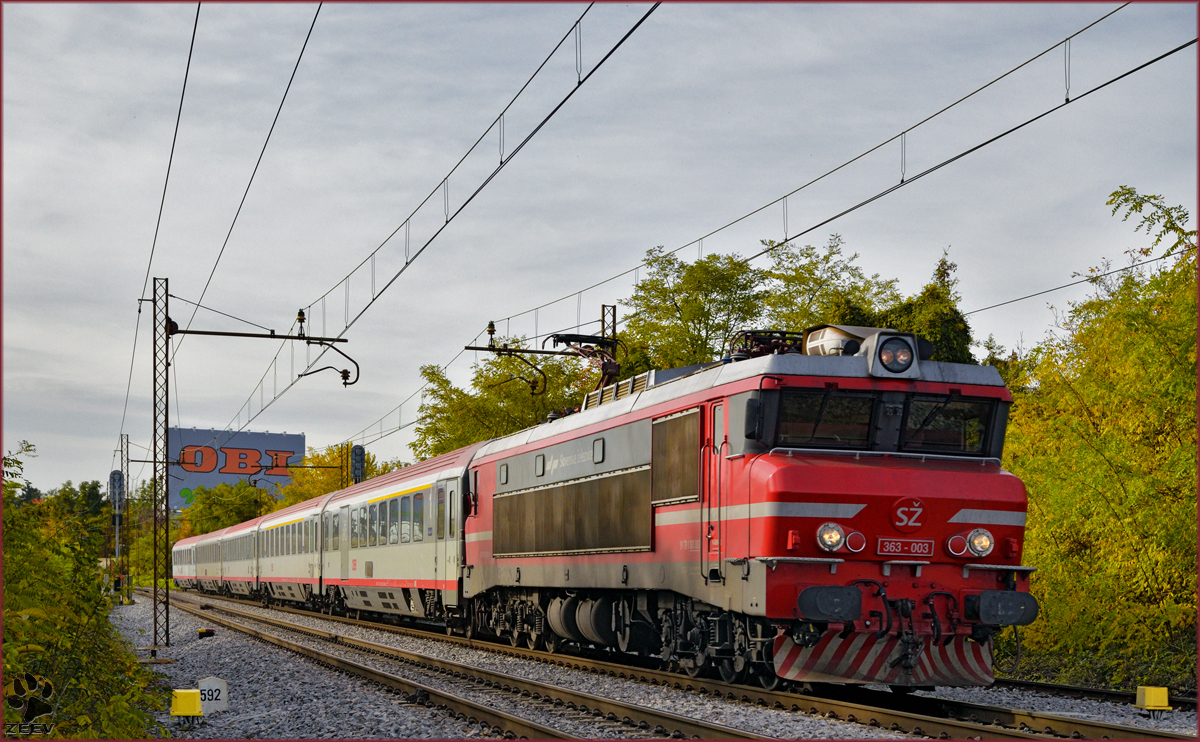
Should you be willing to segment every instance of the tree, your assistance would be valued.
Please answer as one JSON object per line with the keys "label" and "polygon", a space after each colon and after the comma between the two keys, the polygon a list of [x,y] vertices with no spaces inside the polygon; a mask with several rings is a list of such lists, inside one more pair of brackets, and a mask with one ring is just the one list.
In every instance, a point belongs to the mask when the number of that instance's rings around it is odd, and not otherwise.
{"label": "tree", "polygon": [[[104,552],[103,523],[107,516],[90,514],[87,507],[79,508],[48,498],[17,506],[17,497],[24,485],[22,457],[33,455],[34,447],[22,441],[18,450],[4,456],[3,625],[3,672],[6,679],[32,674],[44,688],[51,686],[54,692],[43,694],[50,711],[37,721],[55,724],[54,736],[76,738],[139,738],[166,733],[151,714],[164,709],[171,690],[139,662],[108,619],[114,601],[104,588],[97,562]],[[20,712],[6,703],[4,709],[5,726],[22,721]],[[78,497],[79,492],[68,484],[58,490]]]}
{"label": "tree", "polygon": [[[473,367],[470,391],[456,388],[438,366],[423,366],[421,372],[427,386],[419,412],[421,418],[411,450],[420,458],[427,458],[484,440],[510,434],[545,421],[551,411],[566,411],[578,408],[584,395],[594,387],[599,373],[579,358],[570,356],[536,356],[528,359],[540,369],[540,374],[518,357],[490,356]],[[532,394],[531,383],[536,383],[540,393]]]}
{"label": "tree", "polygon": [[276,499],[266,490],[256,487],[244,479],[234,484],[220,483],[212,487],[200,486],[195,488],[192,504],[180,513],[177,525],[173,523],[171,536],[173,542],[188,537],[208,533],[249,520],[272,511]]}
{"label": "tree", "polygon": [[[16,498],[18,492],[23,492],[32,488],[31,483],[23,477],[23,458],[36,458],[36,447],[24,439],[18,442],[16,451],[7,451],[3,457],[3,491],[6,496],[11,495]],[[22,502],[31,502],[35,498],[30,497],[27,501],[22,497]]]}
{"label": "tree", "polygon": [[[1042,604],[1042,617],[1026,632],[1026,650],[1043,659],[1042,674],[1059,680],[1194,687],[1196,606],[1196,232],[1184,229],[1189,215],[1182,207],[1166,207],[1160,196],[1142,196],[1124,186],[1108,202],[1125,216],[1142,215],[1137,229],[1156,235],[1152,246],[1132,251],[1134,257],[1166,242],[1175,260],[1094,280],[1094,295],[1070,306],[1058,331],[1020,360],[1030,383],[1014,400],[1006,442],[1005,465],[1025,482],[1030,500],[1025,562],[1038,567],[1030,585]],[[1094,276],[1108,271],[1107,264],[1091,270]]]}
{"label": "tree", "polygon": [[[292,482],[278,489],[278,499],[268,499],[271,505],[265,512],[281,509],[340,489],[354,483],[350,476],[350,450],[353,444],[347,442],[321,449],[309,448],[301,467],[292,467]],[[408,465],[399,460],[381,461],[369,451],[365,453],[365,477],[368,479]]]}
{"label": "tree", "polygon": [[830,303],[830,317],[826,323],[886,328],[913,333],[930,341],[935,346],[932,360],[959,363],[976,363],[971,351],[972,339],[970,328],[965,317],[958,308],[960,297],[955,288],[957,280],[953,275],[957,267],[944,253],[936,265],[932,279],[919,293],[904,300],[872,310],[857,303],[847,294],[838,294]]}
{"label": "tree", "polygon": [[[773,249],[771,253],[772,267],[766,271],[766,325],[774,329],[799,332],[816,325],[830,322],[827,318],[844,311],[846,305],[852,305],[869,314],[899,301],[895,279],[883,280],[877,273],[867,276],[854,262],[860,256],[856,253],[844,258],[842,251],[844,240],[839,234],[832,234],[823,249],[811,245],[797,246],[790,243],[780,244],[770,240],[761,241],[763,245]],[[855,321],[842,324],[861,324]]]}
{"label": "tree", "polygon": [[633,295],[624,301],[630,308],[622,338],[630,350],[630,359],[623,362],[623,376],[651,369],[673,368],[712,361],[723,357],[731,339],[739,330],[754,329],[761,316],[766,293],[761,287],[764,274],[736,255],[727,256],[712,254],[688,265],[659,246],[647,251],[648,276],[635,285]]}

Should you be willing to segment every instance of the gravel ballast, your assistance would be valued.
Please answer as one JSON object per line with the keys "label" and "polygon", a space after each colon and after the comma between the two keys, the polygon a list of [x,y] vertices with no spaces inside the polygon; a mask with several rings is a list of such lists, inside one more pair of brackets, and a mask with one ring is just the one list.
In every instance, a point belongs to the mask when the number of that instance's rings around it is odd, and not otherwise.
{"label": "gravel ballast", "polygon": [[[336,622],[314,615],[301,615],[230,603],[229,607],[252,614],[284,620],[350,637],[526,678],[746,730],[765,736],[798,739],[842,739],[895,738],[907,736],[887,730],[761,707],[579,671],[382,630]],[[940,688],[929,695],[1123,725],[1188,734],[1196,733],[1196,712],[1171,711],[1156,721],[1130,705],[1067,698],[1016,689]],[[346,725],[351,715],[342,702],[328,703],[320,719],[330,719],[328,733],[292,725],[293,732],[266,733],[250,728],[237,728],[229,734],[206,733],[203,727],[192,736],[332,736],[336,737],[387,736],[463,737],[467,733],[422,731],[426,733],[372,731],[371,724]],[[286,651],[270,650],[294,668],[291,672],[304,676],[319,672],[329,675],[342,687],[342,699],[360,691],[346,688],[366,688],[365,684],[323,669]],[[388,659],[347,650],[347,657],[409,678],[419,670]],[[196,620],[181,611],[172,612],[172,623],[190,620],[185,641],[194,641]],[[403,707],[429,721],[429,710],[417,710],[383,693],[387,704]],[[195,681],[210,674],[230,679],[216,671],[199,670],[188,687],[195,687]],[[261,653],[267,651],[266,646],[246,638],[239,638]],[[438,685],[438,676],[413,678],[428,685]],[[559,728],[564,719],[536,719]],[[304,705],[288,698],[285,702],[299,708]],[[592,730],[586,736],[612,736]],[[148,608],[142,625],[149,629]],[[500,699],[507,703],[523,703],[518,699]],[[233,632],[218,629],[218,638]],[[288,639],[302,643],[295,634],[288,634]],[[219,604],[220,600],[204,595],[204,599]],[[259,670],[259,680],[266,673],[266,667]],[[330,644],[319,644],[328,651]]]}
{"label": "gravel ballast", "polygon": [[[204,717],[189,731],[166,711],[157,718],[174,737],[251,739],[260,738],[351,738],[362,739],[494,737],[491,733],[422,706],[406,703],[397,695],[305,660],[285,650],[259,642],[240,632],[204,623],[184,611],[171,610],[171,646],[158,650],[158,658],[171,659],[173,663],[151,665],[176,689],[195,689],[201,679],[211,676],[226,680],[229,690],[229,710]],[[140,597],[134,605],[116,607],[110,620],[135,647],[148,647],[153,638],[150,600]],[[212,627],[217,631],[212,638],[198,639],[198,629]],[[149,650],[138,650],[139,657],[149,657]]]}

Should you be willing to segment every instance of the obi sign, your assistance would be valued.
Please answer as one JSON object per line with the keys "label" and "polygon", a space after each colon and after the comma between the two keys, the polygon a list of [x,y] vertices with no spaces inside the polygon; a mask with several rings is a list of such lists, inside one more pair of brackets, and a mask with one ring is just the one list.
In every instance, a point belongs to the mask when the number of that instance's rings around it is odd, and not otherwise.
{"label": "obi sign", "polygon": [[304,434],[286,434],[224,431],[188,428],[168,428],[168,453],[173,463],[171,467],[170,508],[183,508],[191,505],[195,487],[212,487],[220,483],[232,484],[247,479],[260,488],[268,488],[276,484],[282,486],[292,482],[289,466],[301,463],[305,452]]}

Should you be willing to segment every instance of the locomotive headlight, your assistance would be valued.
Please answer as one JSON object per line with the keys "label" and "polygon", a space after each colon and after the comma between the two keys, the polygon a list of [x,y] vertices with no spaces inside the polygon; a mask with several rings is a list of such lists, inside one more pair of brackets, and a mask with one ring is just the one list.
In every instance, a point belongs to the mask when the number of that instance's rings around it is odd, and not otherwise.
{"label": "locomotive headlight", "polygon": [[994,544],[994,539],[991,533],[984,529],[974,529],[967,537],[968,548],[975,556],[982,557],[987,555],[993,550]]}
{"label": "locomotive headlight", "polygon": [[818,528],[817,535],[818,543],[822,549],[832,552],[838,550],[845,543],[845,535],[843,529],[835,523],[827,523],[822,525]]}
{"label": "locomotive headlight", "polygon": [[913,352],[911,346],[904,340],[894,336],[883,343],[879,352],[879,359],[886,369],[895,373],[903,372],[911,366],[913,359]]}

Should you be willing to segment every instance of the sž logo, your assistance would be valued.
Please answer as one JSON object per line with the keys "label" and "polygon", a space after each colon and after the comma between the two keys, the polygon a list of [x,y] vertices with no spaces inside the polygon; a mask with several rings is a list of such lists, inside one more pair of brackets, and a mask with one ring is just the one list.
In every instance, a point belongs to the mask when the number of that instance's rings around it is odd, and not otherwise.
{"label": "s\u017e logo", "polygon": [[50,701],[54,694],[54,685],[43,677],[29,673],[25,673],[5,683],[4,690],[7,707],[20,713],[21,723],[4,724],[5,735],[18,735],[49,734],[54,730],[55,724],[33,724],[34,720],[53,712],[53,706]]}
{"label": "s\u017e logo", "polygon": [[912,533],[921,528],[925,522],[925,507],[919,499],[907,497],[894,501],[892,509],[892,525],[898,531],[904,533]]}

